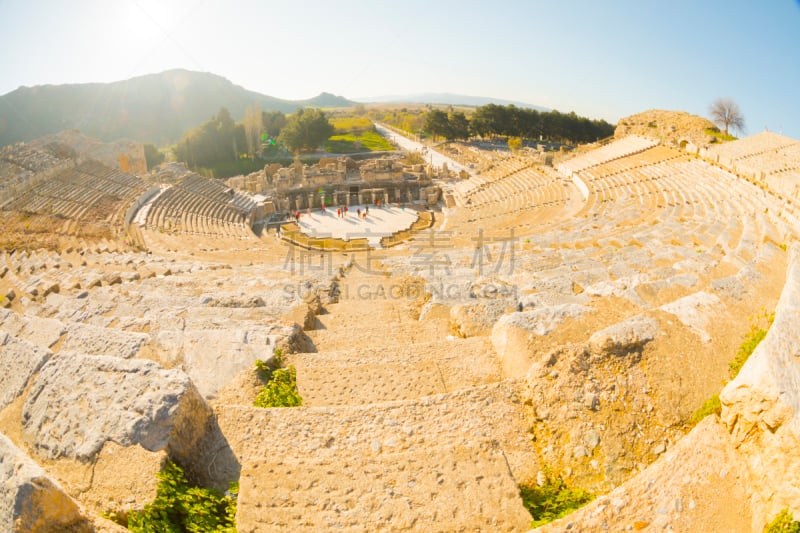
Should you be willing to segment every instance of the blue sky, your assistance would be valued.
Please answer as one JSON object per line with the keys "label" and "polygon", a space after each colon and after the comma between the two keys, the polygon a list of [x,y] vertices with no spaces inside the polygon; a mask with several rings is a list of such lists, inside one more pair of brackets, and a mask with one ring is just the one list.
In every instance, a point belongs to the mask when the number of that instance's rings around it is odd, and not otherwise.
{"label": "blue sky", "polygon": [[118,80],[177,67],[217,73],[248,89],[283,98],[301,99],[326,91],[350,97],[436,92],[449,92],[517,100],[612,121],[651,108],[683,110],[706,116],[711,100],[728,95],[741,105],[750,134],[768,128],[800,139],[800,4],[799,0],[589,1],[570,0],[548,1],[324,1],[108,0],[42,1],[0,0],[0,95],[25,85]]}

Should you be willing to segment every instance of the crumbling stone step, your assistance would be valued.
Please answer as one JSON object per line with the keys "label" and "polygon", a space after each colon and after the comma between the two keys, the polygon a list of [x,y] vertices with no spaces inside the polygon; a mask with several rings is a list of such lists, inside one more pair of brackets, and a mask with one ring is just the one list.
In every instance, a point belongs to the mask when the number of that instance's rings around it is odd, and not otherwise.
{"label": "crumbling stone step", "polygon": [[288,356],[287,362],[296,366],[298,387],[305,406],[364,404],[413,399],[500,381],[500,367],[487,337],[468,338],[416,344],[400,348],[393,346],[385,348],[375,347],[362,350],[357,349],[309,354],[299,354]]}
{"label": "crumbling stone step", "polygon": [[510,472],[503,452],[488,441],[481,439],[455,446],[441,446],[399,453],[371,452],[342,462],[328,458],[288,458],[277,455],[243,464],[237,514],[237,528],[243,532],[286,531],[446,531],[526,531],[531,518],[523,506],[518,487]]}
{"label": "crumbling stone step", "polygon": [[508,380],[489,385],[417,399],[359,406],[304,407],[263,409],[241,406],[221,405],[216,407],[217,420],[222,434],[229,436],[227,444],[241,463],[278,456],[329,458],[342,464],[359,455],[373,453],[376,449],[396,453],[418,450],[433,446],[456,445],[477,439],[490,437],[496,441],[507,457],[513,474],[517,480],[530,479],[537,469],[524,412],[519,381]]}

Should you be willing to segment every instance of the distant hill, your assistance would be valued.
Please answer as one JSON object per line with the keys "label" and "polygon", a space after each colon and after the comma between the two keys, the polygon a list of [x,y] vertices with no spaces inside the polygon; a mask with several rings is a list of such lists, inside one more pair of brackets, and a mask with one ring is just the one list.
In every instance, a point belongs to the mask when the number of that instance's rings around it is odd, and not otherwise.
{"label": "distant hill", "polygon": [[109,142],[124,138],[164,145],[176,142],[186,130],[205,122],[224,105],[236,120],[241,119],[247,106],[259,103],[262,110],[278,110],[289,113],[300,107],[348,107],[356,104],[342,97],[324,93],[307,100],[292,101],[280,99],[247,90],[218,75],[178,69],[117,82],[20,87],[0,98],[0,146],[27,140],[68,129],[77,129],[87,135]]}
{"label": "distant hill", "polygon": [[372,103],[412,103],[435,104],[474,106],[476,107],[486,105],[491,103],[499,105],[513,105],[517,107],[535,109],[541,111],[550,111],[550,109],[532,104],[489,97],[464,95],[448,93],[421,93],[421,94],[368,97],[359,98],[359,102]]}

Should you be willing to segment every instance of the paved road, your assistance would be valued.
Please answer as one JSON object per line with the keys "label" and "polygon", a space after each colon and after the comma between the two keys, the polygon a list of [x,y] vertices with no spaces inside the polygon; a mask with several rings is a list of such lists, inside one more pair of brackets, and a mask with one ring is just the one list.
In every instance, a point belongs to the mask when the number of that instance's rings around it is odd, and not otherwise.
{"label": "paved road", "polygon": [[428,163],[436,167],[441,167],[445,162],[449,170],[457,172],[463,170],[471,175],[474,174],[472,170],[460,164],[447,156],[428,147],[418,142],[396,133],[384,125],[375,122],[376,131],[399,146],[403,149],[409,151],[419,151],[424,155]]}

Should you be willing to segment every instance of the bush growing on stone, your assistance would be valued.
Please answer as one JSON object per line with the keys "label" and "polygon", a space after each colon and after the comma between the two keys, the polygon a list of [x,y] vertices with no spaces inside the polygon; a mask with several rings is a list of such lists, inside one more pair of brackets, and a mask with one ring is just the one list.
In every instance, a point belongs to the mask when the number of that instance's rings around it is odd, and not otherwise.
{"label": "bush growing on stone", "polygon": [[800,533],[800,522],[794,520],[792,514],[787,509],[783,509],[764,529],[764,533]]}
{"label": "bush growing on stone", "polygon": [[137,533],[236,533],[236,500],[238,493],[238,483],[233,483],[225,494],[213,489],[189,486],[182,469],[172,462],[167,462],[164,468],[158,475],[159,482],[155,500],[140,511],[132,511],[123,516],[107,512],[107,517]]}
{"label": "bush growing on stone", "polygon": [[273,371],[269,380],[261,390],[257,396],[254,403],[255,406],[264,408],[275,407],[293,407],[302,405],[302,400],[297,390],[296,381],[296,368],[291,364],[288,368],[283,368]]}
{"label": "bush growing on stone", "polygon": [[[731,379],[735,378],[749,357],[758,345],[766,336],[768,330],[775,318],[775,313],[768,313],[764,312],[757,317],[755,323],[751,324],[751,328],[738,350],[734,360],[729,363]],[[761,327],[759,323],[765,324],[765,327]]]}
{"label": "bush growing on stone", "polygon": [[533,519],[531,523],[533,529],[563,517],[593,500],[594,495],[582,489],[569,488],[560,476],[555,477],[547,473],[544,484],[520,485],[520,491],[523,504],[530,513]]}
{"label": "bush growing on stone", "polygon": [[719,395],[715,393],[711,398],[707,399],[699,409],[693,413],[691,420],[692,424],[697,424],[707,416],[713,414],[719,415],[721,412],[721,405]]}
{"label": "bush growing on stone", "polygon": [[254,400],[254,406],[263,408],[280,407],[293,407],[302,405],[302,399],[297,389],[296,380],[296,368],[292,365],[286,368],[280,368],[282,364],[282,353],[278,348],[274,355],[275,359],[272,365],[261,360],[256,361],[255,365],[260,377],[265,383]]}

